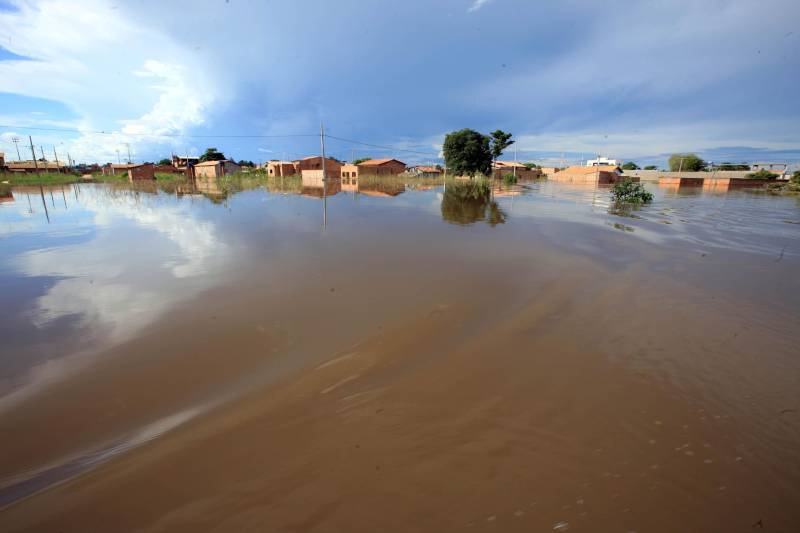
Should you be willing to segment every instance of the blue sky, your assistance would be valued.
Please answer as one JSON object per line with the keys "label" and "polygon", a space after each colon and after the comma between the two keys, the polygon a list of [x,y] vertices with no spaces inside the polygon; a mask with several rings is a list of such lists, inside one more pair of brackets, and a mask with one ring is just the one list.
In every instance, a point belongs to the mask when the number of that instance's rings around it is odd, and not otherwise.
{"label": "blue sky", "polygon": [[[501,0],[377,1],[190,1],[0,0],[0,150],[17,157],[10,137],[30,135],[50,153],[53,146],[79,160],[111,161],[130,144],[136,160],[146,160],[215,146],[236,159],[294,158],[318,152],[318,138],[289,136],[315,133],[323,120],[330,135],[393,148],[381,149],[330,139],[327,147],[336,157],[393,156],[409,162],[435,161],[445,132],[466,127],[486,132],[500,128],[516,134],[519,159],[543,162],[574,161],[595,153],[661,165],[671,151],[695,151],[712,160],[800,160],[800,29],[800,3],[795,0],[547,1]],[[258,135],[262,138],[231,138],[224,135]]]}

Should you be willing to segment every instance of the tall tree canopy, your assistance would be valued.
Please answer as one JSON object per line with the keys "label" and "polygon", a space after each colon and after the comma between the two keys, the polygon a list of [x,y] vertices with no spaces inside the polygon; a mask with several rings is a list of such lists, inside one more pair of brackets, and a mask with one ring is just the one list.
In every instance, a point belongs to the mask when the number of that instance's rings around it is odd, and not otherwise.
{"label": "tall tree canopy", "polygon": [[206,151],[199,158],[200,162],[225,160],[226,159],[225,155],[221,152],[220,152],[215,148],[211,147],[206,149]]}
{"label": "tall tree canopy", "polygon": [[639,170],[640,167],[634,162],[630,161],[624,163],[621,167],[624,170]]}
{"label": "tall tree canopy", "polygon": [[467,128],[447,134],[444,141],[443,150],[445,161],[447,168],[457,175],[468,175],[473,176],[477,173],[490,174],[493,157],[490,147],[490,138],[474,130]]}
{"label": "tall tree canopy", "polygon": [[172,160],[170,159],[164,158],[160,160],[159,159],[158,165],[172,165]]}
{"label": "tall tree canopy", "polygon": [[707,163],[694,153],[688,153],[686,154],[673,154],[669,159],[669,166],[671,171],[702,171],[706,169]]}
{"label": "tall tree canopy", "polygon": [[490,133],[490,145],[492,157],[495,162],[498,159],[506,148],[516,141],[511,140],[512,134],[498,129]]}

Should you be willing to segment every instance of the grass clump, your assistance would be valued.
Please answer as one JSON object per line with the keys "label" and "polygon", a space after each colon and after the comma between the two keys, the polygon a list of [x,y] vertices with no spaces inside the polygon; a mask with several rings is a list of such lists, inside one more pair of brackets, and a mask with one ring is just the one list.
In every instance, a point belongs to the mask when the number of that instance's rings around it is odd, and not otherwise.
{"label": "grass clump", "polygon": [[611,191],[614,201],[619,204],[626,204],[639,205],[652,202],[653,198],[652,193],[648,192],[643,185],[630,179],[626,179],[617,183],[613,186]]}
{"label": "grass clump", "polygon": [[504,174],[503,179],[504,183],[508,185],[512,185],[517,183],[517,177],[512,173],[508,173]]}

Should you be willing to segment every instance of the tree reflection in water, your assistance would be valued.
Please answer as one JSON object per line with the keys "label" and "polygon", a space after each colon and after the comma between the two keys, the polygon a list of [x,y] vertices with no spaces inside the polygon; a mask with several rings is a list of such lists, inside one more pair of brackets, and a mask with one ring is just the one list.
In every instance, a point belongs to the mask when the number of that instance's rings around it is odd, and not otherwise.
{"label": "tree reflection in water", "polygon": [[450,184],[446,187],[441,204],[442,218],[449,222],[461,225],[468,225],[480,221],[485,221],[492,226],[504,223],[506,219],[506,215],[496,202],[491,197],[491,191],[487,182],[482,180],[472,180]]}

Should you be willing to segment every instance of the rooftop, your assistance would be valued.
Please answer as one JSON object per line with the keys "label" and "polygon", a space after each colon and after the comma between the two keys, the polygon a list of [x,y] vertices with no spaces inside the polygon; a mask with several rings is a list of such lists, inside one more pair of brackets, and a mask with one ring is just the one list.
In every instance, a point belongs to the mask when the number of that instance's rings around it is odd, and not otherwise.
{"label": "rooftop", "polygon": [[404,163],[396,159],[390,158],[388,159],[372,159],[362,162],[357,165],[362,166],[378,166],[394,161],[399,163],[404,164]]}

